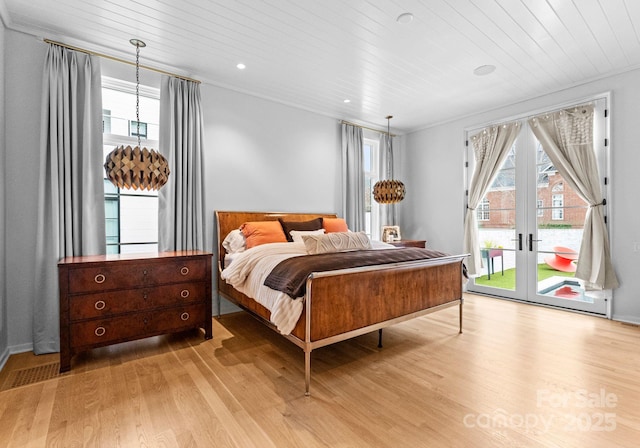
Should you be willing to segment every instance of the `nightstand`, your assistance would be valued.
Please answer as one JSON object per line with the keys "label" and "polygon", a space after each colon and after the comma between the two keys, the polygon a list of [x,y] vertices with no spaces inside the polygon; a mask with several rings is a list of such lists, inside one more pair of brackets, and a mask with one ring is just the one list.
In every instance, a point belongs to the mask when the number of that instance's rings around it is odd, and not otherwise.
{"label": "nightstand", "polygon": [[409,247],[426,248],[426,241],[424,240],[401,240],[388,243],[397,247]]}

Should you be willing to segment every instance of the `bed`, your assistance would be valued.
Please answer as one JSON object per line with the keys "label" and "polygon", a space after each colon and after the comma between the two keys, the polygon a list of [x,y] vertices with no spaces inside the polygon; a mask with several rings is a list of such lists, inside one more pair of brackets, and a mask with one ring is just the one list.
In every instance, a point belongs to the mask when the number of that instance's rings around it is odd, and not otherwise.
{"label": "bed", "polygon": [[272,322],[270,309],[231,286],[222,278],[227,252],[223,245],[225,237],[245,223],[284,220],[288,222],[305,222],[319,218],[337,218],[334,214],[218,211],[215,213],[218,241],[218,310],[220,310],[220,297],[224,297],[281,334],[303,350],[305,355],[305,395],[310,395],[311,371],[311,352],[315,349],[377,330],[400,322],[453,306],[459,306],[459,332],[462,332],[462,308],[463,262],[465,255],[442,256],[430,259],[387,263],[381,265],[356,267],[311,273],[306,277],[304,295],[301,305],[301,313],[289,332],[281,333]]}

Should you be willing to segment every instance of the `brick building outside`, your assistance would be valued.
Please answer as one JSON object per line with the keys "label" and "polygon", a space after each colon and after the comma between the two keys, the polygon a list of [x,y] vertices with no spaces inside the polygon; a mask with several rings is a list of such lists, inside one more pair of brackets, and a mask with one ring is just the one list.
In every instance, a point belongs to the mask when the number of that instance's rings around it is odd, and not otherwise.
{"label": "brick building outside", "polygon": [[[560,174],[552,168],[544,173],[543,181],[538,183],[537,201],[538,228],[583,228],[587,208],[586,204],[564,180]],[[510,182],[505,182],[503,178],[500,186],[494,185],[487,193],[477,209],[478,224],[480,228],[515,228],[515,186]]]}

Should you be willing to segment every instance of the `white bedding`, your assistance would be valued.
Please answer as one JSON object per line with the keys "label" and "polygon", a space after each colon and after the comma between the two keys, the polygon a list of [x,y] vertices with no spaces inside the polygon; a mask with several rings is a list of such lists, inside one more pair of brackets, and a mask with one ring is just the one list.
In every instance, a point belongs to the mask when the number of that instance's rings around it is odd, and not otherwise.
{"label": "white bedding", "polygon": [[[304,297],[293,299],[286,294],[264,286],[264,281],[269,274],[277,264],[286,259],[307,254],[304,243],[289,242],[285,243],[273,243],[260,245],[239,253],[234,254],[232,261],[221,273],[221,278],[240,292],[257,301],[271,312],[271,321],[282,334],[290,334],[300,317],[303,308]],[[379,249],[394,248],[394,246],[380,242],[372,241],[372,248]]]}

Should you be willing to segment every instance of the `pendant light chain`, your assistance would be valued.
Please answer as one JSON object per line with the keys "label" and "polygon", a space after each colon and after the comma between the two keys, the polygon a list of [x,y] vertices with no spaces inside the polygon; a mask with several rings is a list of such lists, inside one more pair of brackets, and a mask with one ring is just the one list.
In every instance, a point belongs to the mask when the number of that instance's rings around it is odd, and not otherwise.
{"label": "pendant light chain", "polygon": [[380,180],[375,183],[373,187],[373,199],[377,202],[383,204],[394,204],[403,200],[405,196],[406,190],[404,185],[401,181],[393,179],[393,163],[392,140],[390,129],[390,119],[394,117],[390,115],[385,118],[388,120],[387,139],[387,173],[388,179],[384,180]]}
{"label": "pendant light chain", "polygon": [[136,43],[136,109],[137,131],[137,135],[138,147],[141,147],[140,128],[139,105],[139,59],[140,47],[139,43]]}
{"label": "pendant light chain", "polygon": [[136,103],[137,147],[133,148],[129,145],[122,145],[117,147],[107,155],[104,166],[107,178],[118,188],[149,190],[158,190],[167,183],[170,172],[168,160],[154,149],[141,148],[140,119],[140,79],[139,75],[140,67],[139,60],[140,48],[147,45],[139,39],[130,39],[130,43],[136,47],[136,59],[135,63],[136,71]]}

